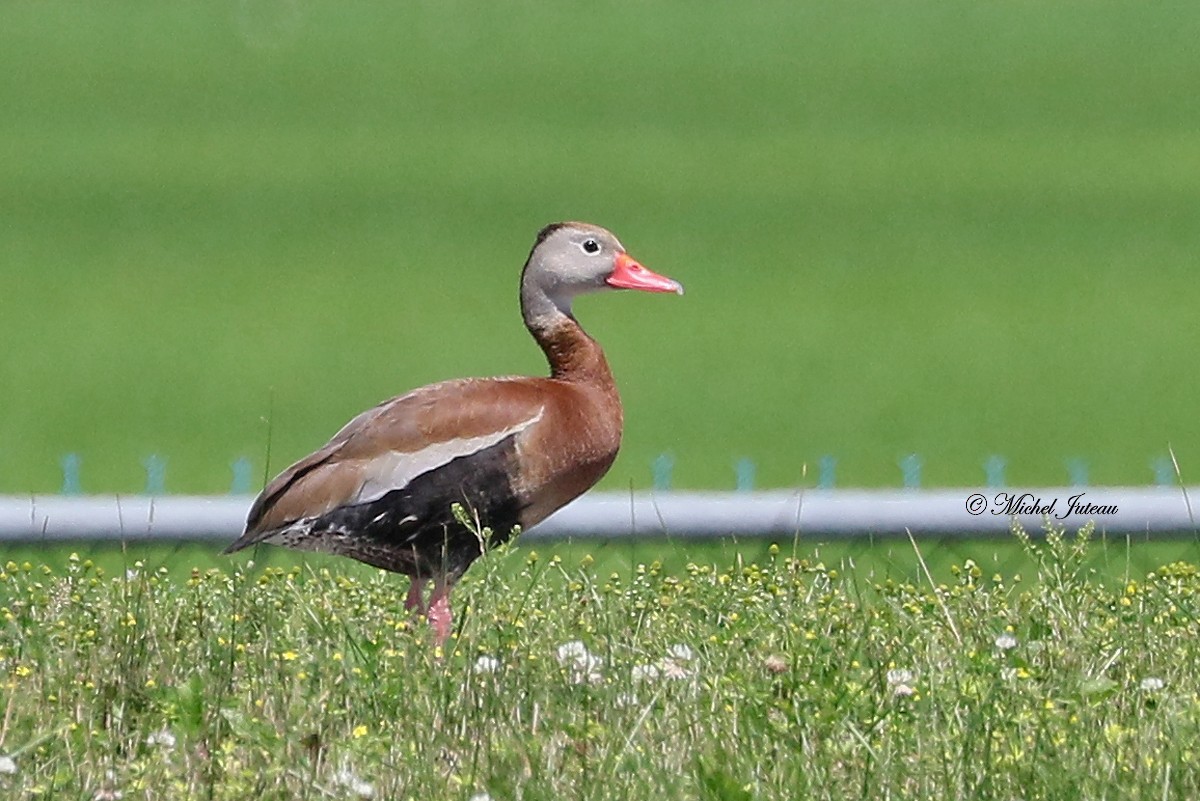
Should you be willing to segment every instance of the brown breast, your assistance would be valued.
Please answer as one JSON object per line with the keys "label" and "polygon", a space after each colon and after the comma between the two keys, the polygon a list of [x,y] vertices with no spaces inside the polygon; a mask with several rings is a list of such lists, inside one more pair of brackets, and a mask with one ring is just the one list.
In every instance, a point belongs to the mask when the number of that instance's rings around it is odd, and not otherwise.
{"label": "brown breast", "polygon": [[547,410],[542,419],[518,439],[518,474],[513,477],[513,488],[523,506],[520,522],[523,528],[531,527],[593,486],[609,469],[616,457],[620,445],[622,429],[622,410],[614,389],[610,392],[589,384],[577,384],[555,379],[540,379]]}

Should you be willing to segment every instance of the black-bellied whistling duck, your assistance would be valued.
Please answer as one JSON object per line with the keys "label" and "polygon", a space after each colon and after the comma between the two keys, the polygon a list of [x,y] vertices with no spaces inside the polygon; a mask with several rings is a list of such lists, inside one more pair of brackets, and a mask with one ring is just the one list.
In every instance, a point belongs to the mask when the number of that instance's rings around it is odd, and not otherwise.
{"label": "black-bellied whistling duck", "polygon": [[[485,548],[479,536],[456,519],[453,505],[494,532],[491,545],[505,541],[515,526],[530,528],[595,484],[611,466],[619,448],[623,421],[622,407],[609,366],[599,345],[584,332],[572,313],[572,300],[580,294],[614,288],[683,293],[678,283],[641,267],[606,228],[571,221],[542,228],[521,274],[520,299],[524,323],[549,360],[551,376],[452,380],[417,389],[360,414],[346,425],[323,448],[286,469],[267,486],[251,507],[244,533],[224,551],[230,553],[263,542],[342,555],[413,578],[405,606],[428,617],[439,645],[449,636],[451,621],[449,598],[453,585]],[[426,604],[423,589],[430,579],[435,585]]]}

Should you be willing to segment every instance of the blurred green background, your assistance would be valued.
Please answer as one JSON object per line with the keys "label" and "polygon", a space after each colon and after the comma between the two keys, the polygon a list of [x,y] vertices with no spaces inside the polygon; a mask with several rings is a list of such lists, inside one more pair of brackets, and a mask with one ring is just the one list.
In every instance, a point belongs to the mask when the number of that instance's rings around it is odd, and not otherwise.
{"label": "blurred green background", "polygon": [[1094,483],[1149,483],[1151,460],[1173,447],[1189,480],[1200,457],[1193,351],[1200,339],[1200,46],[1200,4],[1090,1],[684,2],[673,1],[340,3],[304,0],[113,3],[10,2],[0,5],[0,492],[57,491],[63,453],[80,453],[85,491],[136,491],[146,482],[140,461],[153,452],[168,458],[167,489],[178,492],[225,492],[233,458],[248,456],[262,475],[270,418],[272,471],[315,448],[357,411],[415,386],[452,376],[541,372],[543,359],[519,325],[516,277],[538,227],[555,219],[580,218],[612,227],[641,262],[686,284],[685,298],[617,294],[580,301],[577,314],[607,349],[626,402],[626,446],[605,487],[648,486],[656,454],[673,454],[677,487],[732,487],[735,460],[753,457],[762,487],[814,482],[819,456],[836,455],[838,485],[899,485],[898,458],[920,452],[928,485],[978,484],[987,455],[1004,454],[1013,483],[1063,483],[1066,458],[1087,458]]}

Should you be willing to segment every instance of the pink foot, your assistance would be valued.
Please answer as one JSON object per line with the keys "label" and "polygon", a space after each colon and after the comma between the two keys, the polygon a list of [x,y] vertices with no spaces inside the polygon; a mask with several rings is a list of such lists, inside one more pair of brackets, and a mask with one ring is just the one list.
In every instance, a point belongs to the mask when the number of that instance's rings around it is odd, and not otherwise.
{"label": "pink foot", "polygon": [[449,637],[451,631],[452,613],[449,599],[450,589],[447,585],[438,583],[434,588],[426,614],[430,624],[433,628],[435,633],[435,643],[439,646],[443,645]]}

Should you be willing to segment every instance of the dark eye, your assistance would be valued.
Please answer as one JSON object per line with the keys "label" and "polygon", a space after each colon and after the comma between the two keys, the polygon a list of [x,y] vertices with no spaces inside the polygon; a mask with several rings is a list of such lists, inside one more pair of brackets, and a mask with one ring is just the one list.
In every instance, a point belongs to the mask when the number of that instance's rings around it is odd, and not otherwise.
{"label": "dark eye", "polygon": [[583,241],[581,244],[583,251],[588,254],[595,254],[599,252],[601,248],[598,242],[594,239],[589,238]]}

